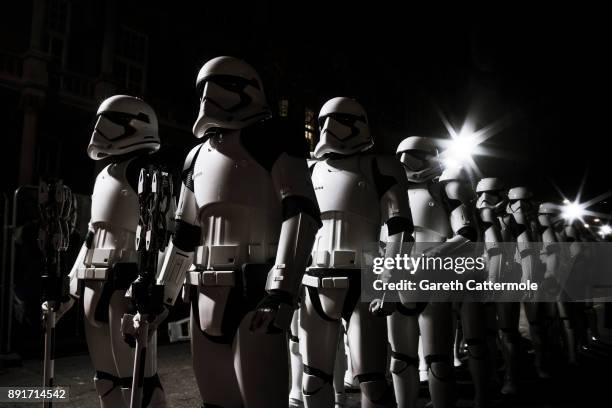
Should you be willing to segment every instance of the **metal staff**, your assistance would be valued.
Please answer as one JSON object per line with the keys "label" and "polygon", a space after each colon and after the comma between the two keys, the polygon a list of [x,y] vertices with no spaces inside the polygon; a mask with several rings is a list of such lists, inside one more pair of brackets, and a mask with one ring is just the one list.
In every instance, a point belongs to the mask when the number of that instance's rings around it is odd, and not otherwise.
{"label": "metal staff", "polygon": [[147,169],[141,169],[138,188],[139,208],[139,221],[136,234],[136,248],[139,254],[139,275],[130,288],[131,296],[135,303],[137,311],[136,315],[125,314],[122,320],[122,331],[124,335],[129,336],[135,340],[135,351],[130,404],[130,408],[140,408],[142,404],[142,393],[147,349],[149,338],[149,319],[163,311],[163,287],[155,283],[159,254],[165,248],[169,238],[168,229],[166,223],[166,214],[169,210],[173,192],[172,180],[168,173],[156,168],[151,167]]}
{"label": "metal staff", "polygon": [[[38,201],[40,214],[38,243],[42,256],[42,298],[44,306],[42,312],[42,321],[45,329],[44,344],[43,387],[54,387],[54,368],[55,328],[57,321],[57,313],[63,299],[67,292],[67,283],[65,269],[62,260],[62,253],[66,251],[69,245],[70,221],[72,216],[73,198],[71,191],[61,180],[41,180],[38,189]],[[52,401],[45,400],[42,407],[52,407]]]}

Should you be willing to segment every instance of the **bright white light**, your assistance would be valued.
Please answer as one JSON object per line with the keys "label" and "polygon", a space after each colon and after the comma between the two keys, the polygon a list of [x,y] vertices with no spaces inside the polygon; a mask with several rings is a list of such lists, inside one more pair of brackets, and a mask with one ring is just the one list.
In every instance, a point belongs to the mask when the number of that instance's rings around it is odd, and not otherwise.
{"label": "bright white light", "polygon": [[590,226],[587,222],[586,224],[585,222],[584,227],[588,229],[589,227],[590,229]]}
{"label": "bright white light", "polygon": [[442,161],[444,168],[449,169],[458,169],[463,167],[463,163],[452,157],[447,157],[442,159]]}
{"label": "bright white light", "polygon": [[562,215],[564,219],[570,220],[581,219],[585,215],[585,211],[583,207],[579,203],[575,202],[567,202],[562,209]]}
{"label": "bright white light", "polygon": [[602,225],[599,229],[599,234],[605,237],[606,236],[612,234],[612,227],[609,225]]}
{"label": "bright white light", "polygon": [[445,168],[460,168],[467,164],[472,162],[472,158],[475,149],[478,144],[475,138],[471,132],[466,132],[462,131],[459,135],[449,141],[449,145],[443,153],[442,156],[442,161]]}
{"label": "bright white light", "polygon": [[563,202],[563,204],[568,204],[571,202],[567,199],[564,199]]}
{"label": "bright white light", "polygon": [[472,135],[464,135],[466,136],[460,134],[457,138],[453,139],[449,148],[449,152],[451,157],[455,157],[462,161],[466,161],[471,158],[473,153],[476,146],[476,141]]}
{"label": "bright white light", "polygon": [[600,219],[599,218],[595,218],[593,221],[596,223],[599,223],[600,221]]}

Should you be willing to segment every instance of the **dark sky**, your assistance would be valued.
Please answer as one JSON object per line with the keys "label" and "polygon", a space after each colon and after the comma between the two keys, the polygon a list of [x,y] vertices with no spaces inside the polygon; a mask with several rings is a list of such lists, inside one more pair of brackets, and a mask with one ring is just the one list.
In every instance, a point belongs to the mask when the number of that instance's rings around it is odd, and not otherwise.
{"label": "dark sky", "polygon": [[[501,4],[494,9],[434,6],[426,10],[415,7],[392,7],[383,2],[371,2],[369,7],[348,3],[333,6],[326,4],[285,2],[285,6],[269,3],[265,12],[250,10],[234,26],[232,14],[224,20],[222,33],[231,32],[218,46],[218,53],[237,53],[257,65],[276,61],[280,72],[264,72],[264,82],[282,82],[292,96],[318,108],[329,97],[344,95],[358,97],[369,112],[379,151],[392,152],[403,137],[416,134],[448,138],[437,112],[442,112],[458,128],[468,116],[481,128],[503,119],[505,127],[485,144],[496,152],[496,158],[478,157],[477,161],[485,176],[504,176],[512,184],[531,185],[542,200],[558,198],[552,183],[557,184],[569,198],[573,198],[583,178],[587,176],[583,197],[590,197],[611,190],[609,135],[609,71],[610,34],[604,11],[593,8],[563,8],[558,5],[537,9],[532,6],[517,7],[512,3]],[[193,36],[198,36],[198,28],[188,24],[185,29]],[[253,36],[253,26],[264,32]],[[211,47],[202,40],[202,51]]]}
{"label": "dark sky", "polygon": [[[557,183],[569,198],[573,198],[583,178],[587,174],[584,197],[590,197],[611,190],[608,119],[610,115],[609,88],[610,64],[605,61],[610,51],[610,29],[601,10],[551,7],[545,9],[501,7],[494,9],[448,9],[443,6],[433,10],[389,8],[381,4],[372,10],[355,7],[321,8],[309,14],[316,28],[301,40],[286,37],[280,50],[308,67],[303,81],[316,87],[321,103],[328,96],[345,93],[363,100],[370,114],[378,141],[386,151],[392,150],[402,138],[414,134],[447,137],[436,110],[442,111],[459,128],[467,116],[473,118],[480,128],[505,118],[504,130],[486,142],[503,158],[476,158],[485,176],[505,176],[511,182],[531,185],[542,199],[557,198],[552,182]],[[296,50],[307,49],[311,54],[308,63],[296,56]],[[297,29],[291,19],[283,19],[289,33]]]}
{"label": "dark sky", "polygon": [[137,0],[121,2],[118,12],[134,14],[143,13],[143,24],[160,34],[150,36],[150,77],[165,104],[185,103],[186,116],[195,118],[197,107],[194,82],[199,66],[208,59],[223,54],[242,57],[257,68],[272,102],[280,96],[288,97],[297,113],[304,105],[316,110],[331,96],[350,96],[358,98],[368,111],[379,152],[391,153],[402,139],[411,135],[448,137],[439,115],[440,111],[458,128],[469,116],[479,128],[504,119],[503,130],[487,141],[486,146],[496,152],[496,157],[479,157],[475,159],[485,176],[503,176],[512,184],[529,184],[542,200],[556,198],[553,181],[572,199],[585,173],[587,177],[584,196],[591,197],[612,189],[610,180],[609,117],[610,38],[608,13],[594,8],[551,6],[536,10],[532,5],[518,6],[513,2],[501,3],[493,8],[433,5],[425,9],[395,2],[368,2],[368,6],[352,2],[276,2],[252,1],[242,4],[231,2],[165,3],[161,5]]}

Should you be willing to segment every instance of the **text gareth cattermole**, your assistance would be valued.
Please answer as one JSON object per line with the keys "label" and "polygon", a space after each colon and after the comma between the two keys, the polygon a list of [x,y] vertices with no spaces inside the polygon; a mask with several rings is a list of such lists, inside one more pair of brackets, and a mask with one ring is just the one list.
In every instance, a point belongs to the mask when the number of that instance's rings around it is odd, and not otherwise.
{"label": "text gareth cattermole", "polygon": [[453,271],[458,274],[462,274],[467,271],[474,271],[472,270],[482,271],[486,267],[484,257],[431,257],[423,255],[416,257],[410,256],[406,254],[402,255],[398,254],[394,257],[373,257],[373,270],[374,274],[378,275],[387,270],[397,269],[398,270],[406,270],[413,274],[417,271],[432,270],[440,270]]}

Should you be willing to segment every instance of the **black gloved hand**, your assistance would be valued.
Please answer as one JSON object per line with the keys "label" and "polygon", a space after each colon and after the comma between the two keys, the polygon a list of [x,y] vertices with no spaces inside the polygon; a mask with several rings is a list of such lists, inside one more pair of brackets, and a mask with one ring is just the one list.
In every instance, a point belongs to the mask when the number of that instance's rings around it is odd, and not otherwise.
{"label": "black gloved hand", "polygon": [[285,330],[289,328],[292,320],[294,308],[294,301],[293,297],[290,293],[282,291],[272,291],[267,294],[259,303],[256,307],[250,326],[250,331],[261,333],[266,332],[270,333]]}

